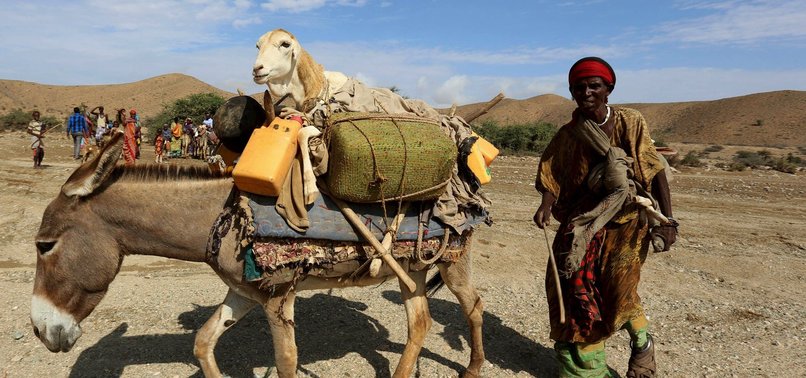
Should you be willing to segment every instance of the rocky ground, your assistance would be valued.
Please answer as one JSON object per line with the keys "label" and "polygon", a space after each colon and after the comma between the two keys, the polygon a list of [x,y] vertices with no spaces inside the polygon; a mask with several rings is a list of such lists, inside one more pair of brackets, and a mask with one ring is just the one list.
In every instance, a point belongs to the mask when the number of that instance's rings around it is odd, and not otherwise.
{"label": "rocky ground", "polygon": [[[727,172],[706,167],[678,172],[672,184],[675,214],[681,224],[680,239],[671,253],[650,255],[644,267],[640,292],[652,322],[651,331],[657,342],[657,359],[661,377],[777,377],[806,375],[806,298],[802,294],[806,286],[806,176],[767,171]],[[0,134],[0,231],[0,304],[6,309],[0,313],[0,377],[201,376],[192,349],[194,334],[225,296],[226,288],[205,265],[139,256],[128,257],[107,296],[83,324],[84,334],[70,353],[52,354],[34,337],[29,323],[30,297],[35,267],[34,237],[44,209],[77,163],[70,158],[68,141],[58,132],[48,140],[44,169],[32,169],[28,138],[20,133]],[[557,368],[548,331],[543,283],[547,253],[543,233],[530,222],[539,199],[532,187],[536,158],[500,157],[493,165],[493,181],[487,188],[494,202],[495,225],[479,229],[473,249],[474,280],[485,302],[484,328],[487,362],[482,373],[489,377],[555,377]],[[394,281],[376,287],[301,293],[296,305],[300,372],[313,377],[388,376],[397,363],[406,338],[405,313]],[[423,377],[457,376],[469,358],[466,326],[455,300],[446,289],[429,302],[434,322],[419,361],[418,374]],[[256,310],[222,337],[216,352],[223,372],[235,377],[275,375],[273,351],[264,316]],[[629,355],[629,339],[624,332],[615,335],[606,347],[611,368],[623,376]],[[144,159],[150,159],[150,147],[144,151]]]}

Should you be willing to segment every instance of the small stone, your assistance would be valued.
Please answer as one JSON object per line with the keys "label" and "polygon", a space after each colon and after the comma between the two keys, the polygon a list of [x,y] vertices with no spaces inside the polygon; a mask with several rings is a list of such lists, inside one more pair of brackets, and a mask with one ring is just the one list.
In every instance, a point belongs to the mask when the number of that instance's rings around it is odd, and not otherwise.
{"label": "small stone", "polygon": [[13,336],[14,340],[18,340],[22,339],[25,335],[25,333],[21,331],[17,330],[13,332]]}

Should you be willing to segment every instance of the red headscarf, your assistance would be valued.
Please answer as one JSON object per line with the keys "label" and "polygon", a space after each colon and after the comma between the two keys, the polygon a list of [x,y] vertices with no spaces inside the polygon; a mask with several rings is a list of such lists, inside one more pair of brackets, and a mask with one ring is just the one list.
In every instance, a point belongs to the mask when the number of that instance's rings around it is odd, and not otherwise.
{"label": "red headscarf", "polygon": [[596,57],[587,57],[579,60],[571,67],[569,74],[569,85],[573,85],[578,80],[582,78],[596,76],[600,77],[609,85],[614,86],[616,81],[616,76],[611,66],[607,62],[600,58]]}

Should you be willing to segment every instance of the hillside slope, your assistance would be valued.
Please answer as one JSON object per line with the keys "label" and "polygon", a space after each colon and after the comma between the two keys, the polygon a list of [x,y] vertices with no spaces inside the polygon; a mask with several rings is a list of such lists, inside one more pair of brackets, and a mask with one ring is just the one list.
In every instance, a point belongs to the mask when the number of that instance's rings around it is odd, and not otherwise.
{"label": "hillside slope", "polygon": [[224,91],[203,82],[193,77],[181,74],[167,74],[132,83],[119,84],[62,86],[40,84],[29,82],[9,80],[0,80],[0,113],[6,113],[17,108],[27,111],[37,109],[49,116],[65,117],[72,112],[73,107],[84,104],[91,108],[103,104],[107,113],[112,113],[115,108],[135,108],[146,118],[156,114],[162,110],[164,104],[170,103],[177,99],[196,93],[216,93],[227,99],[235,94]]}
{"label": "hillside slope", "polygon": [[[776,91],[710,101],[665,103],[614,104],[637,109],[643,113],[655,138],[671,142],[766,146],[806,146],[806,134],[802,131],[806,121],[806,91]],[[475,122],[493,120],[502,125],[521,124],[540,121],[561,125],[567,123],[575,105],[569,98],[548,94],[521,100],[505,99]],[[483,103],[458,106],[456,114],[465,115],[470,114],[482,107]]]}

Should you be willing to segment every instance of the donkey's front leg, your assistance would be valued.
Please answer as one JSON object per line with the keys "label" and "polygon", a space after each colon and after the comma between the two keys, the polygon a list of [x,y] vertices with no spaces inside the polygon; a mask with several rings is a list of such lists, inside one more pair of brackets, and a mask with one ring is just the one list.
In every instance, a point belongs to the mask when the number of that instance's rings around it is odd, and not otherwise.
{"label": "donkey's front leg", "polygon": [[214,351],[215,346],[219,338],[223,333],[244,316],[257,304],[253,301],[240,295],[230,289],[227,294],[223,302],[198,332],[194,344],[194,353],[200,364],[203,373],[205,377],[220,377],[222,376],[215,360]]}
{"label": "donkey's front leg", "polygon": [[425,294],[425,284],[427,271],[423,270],[409,273],[412,279],[417,285],[416,291],[412,292],[400,281],[400,286],[403,300],[405,305],[408,323],[408,339],[403,353],[393,376],[396,377],[409,377],[411,374],[423,345],[423,342],[432,324],[432,320],[429,311],[427,301]]}
{"label": "donkey's front leg", "polygon": [[275,362],[279,378],[292,378],[296,376],[297,363],[298,359],[296,342],[295,341],[295,332],[293,323],[294,313],[295,292],[292,288],[286,295],[286,291],[283,286],[279,286],[277,290],[278,295],[272,297],[264,304],[264,308],[269,324],[273,341],[274,352],[275,356]]}
{"label": "donkey's front leg", "polygon": [[442,277],[446,285],[458,300],[470,329],[470,337],[471,358],[468,366],[462,377],[476,377],[480,376],[482,366],[485,360],[482,337],[483,311],[483,303],[472,282],[471,273],[471,253],[467,252],[457,263],[442,263],[438,265]]}

